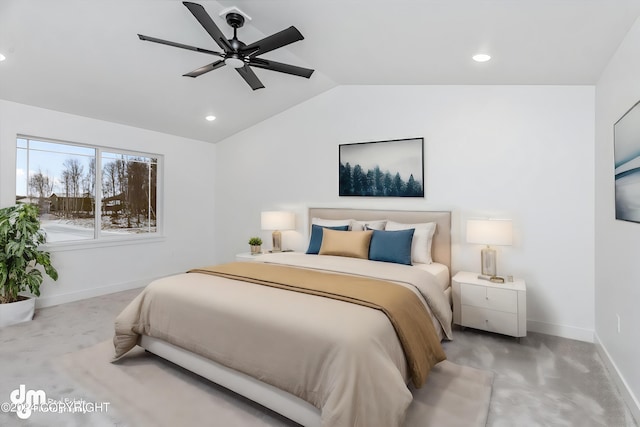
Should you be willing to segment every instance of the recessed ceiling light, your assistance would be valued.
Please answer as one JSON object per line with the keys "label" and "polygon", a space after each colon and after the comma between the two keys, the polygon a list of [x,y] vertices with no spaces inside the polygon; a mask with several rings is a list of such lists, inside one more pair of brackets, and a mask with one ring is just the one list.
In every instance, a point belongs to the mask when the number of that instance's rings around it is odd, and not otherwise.
{"label": "recessed ceiling light", "polygon": [[211,115],[207,116],[206,115],[206,120],[209,121],[213,121],[217,118],[215,116]]}
{"label": "recessed ceiling light", "polygon": [[486,54],[477,54],[473,56],[472,59],[477,62],[486,62],[490,60],[491,58],[491,56]]}
{"label": "recessed ceiling light", "polygon": [[0,54],[0,61],[4,61],[6,58],[3,54]]}

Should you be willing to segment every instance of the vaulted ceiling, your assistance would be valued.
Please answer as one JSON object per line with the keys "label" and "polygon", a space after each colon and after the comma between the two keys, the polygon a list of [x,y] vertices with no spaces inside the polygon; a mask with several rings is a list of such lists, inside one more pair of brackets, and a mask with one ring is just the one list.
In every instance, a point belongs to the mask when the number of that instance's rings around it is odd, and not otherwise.
{"label": "vaulted ceiling", "polygon": [[[0,53],[8,58],[0,63],[0,99],[7,100],[211,142],[218,141],[338,85],[438,85],[507,84],[538,85],[593,85],[640,12],[640,0],[240,0],[198,1],[230,39],[232,31],[219,12],[234,5],[253,18],[238,30],[238,38],[248,44],[294,24],[306,39],[266,54],[264,58],[315,69],[310,80],[260,69],[254,70],[267,88],[254,91],[228,65],[194,79],[181,75],[218,59],[211,55],[140,41],[137,33],[213,50],[220,50],[184,5],[176,0],[0,0]],[[489,53],[493,60],[482,64],[470,59],[477,52]],[[214,114],[218,119],[208,123],[203,117]]]}

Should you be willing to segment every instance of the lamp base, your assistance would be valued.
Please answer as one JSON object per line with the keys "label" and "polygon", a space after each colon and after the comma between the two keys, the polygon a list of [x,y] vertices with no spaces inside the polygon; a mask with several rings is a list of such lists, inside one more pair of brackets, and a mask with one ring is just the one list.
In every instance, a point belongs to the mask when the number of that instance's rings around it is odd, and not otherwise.
{"label": "lamp base", "polygon": [[282,233],[277,230],[272,232],[272,239],[273,247],[271,252],[282,252],[281,239]]}
{"label": "lamp base", "polygon": [[488,246],[482,249],[481,254],[481,269],[482,275],[492,276],[496,276],[496,251]]}

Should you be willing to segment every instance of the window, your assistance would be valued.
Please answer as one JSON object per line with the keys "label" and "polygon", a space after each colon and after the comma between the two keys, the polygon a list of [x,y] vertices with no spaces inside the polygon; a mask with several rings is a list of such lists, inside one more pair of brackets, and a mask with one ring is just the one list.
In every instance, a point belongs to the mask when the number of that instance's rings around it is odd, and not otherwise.
{"label": "window", "polygon": [[51,243],[60,242],[113,239],[144,235],[155,235],[158,231],[158,209],[159,155],[138,153],[93,146],[18,136],[17,142],[16,185],[16,202],[33,204],[39,207],[41,225],[47,233],[47,241]]}

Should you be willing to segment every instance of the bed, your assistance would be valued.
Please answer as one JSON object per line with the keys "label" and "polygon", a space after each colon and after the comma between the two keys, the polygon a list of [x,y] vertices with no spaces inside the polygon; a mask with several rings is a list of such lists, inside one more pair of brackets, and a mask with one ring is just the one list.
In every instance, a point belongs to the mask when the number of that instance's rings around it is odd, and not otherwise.
{"label": "bed", "polygon": [[[267,407],[305,426],[399,426],[412,397],[409,388],[416,380],[418,371],[395,321],[380,310],[301,292],[295,292],[245,279],[198,270],[154,281],[116,318],[116,358],[125,357],[128,350],[136,343],[149,351]],[[381,219],[403,224],[436,223],[430,253],[433,263],[410,266],[341,256],[288,253],[264,255],[257,262],[241,265],[237,263],[212,269],[226,273],[252,269],[269,271],[282,269],[290,279],[296,274],[321,276],[352,283],[369,280],[391,282],[390,287],[412,295],[428,313],[427,320],[414,323],[425,326],[408,328],[410,333],[420,330],[433,330],[438,341],[451,338],[450,253],[450,212],[432,212],[334,209],[314,208],[309,210],[309,223],[314,217],[327,221],[356,220],[363,225]]]}

